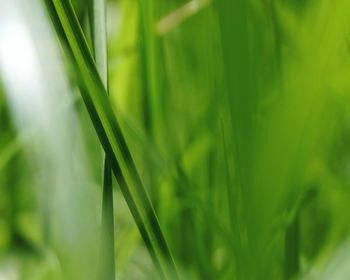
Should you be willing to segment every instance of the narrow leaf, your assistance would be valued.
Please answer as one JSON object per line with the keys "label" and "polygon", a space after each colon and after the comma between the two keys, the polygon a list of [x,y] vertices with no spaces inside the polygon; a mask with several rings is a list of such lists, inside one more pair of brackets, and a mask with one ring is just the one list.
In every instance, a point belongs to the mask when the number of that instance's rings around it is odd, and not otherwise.
{"label": "narrow leaf", "polygon": [[[115,259],[114,250],[115,246],[114,235],[114,215],[113,196],[112,173],[111,166],[107,157],[104,154],[103,175],[103,187],[102,210],[102,220],[101,243],[100,253],[101,255],[98,274],[99,272],[100,278],[108,280],[115,280]],[[94,55],[97,69],[107,92],[108,92],[108,74],[107,51],[107,36],[106,23],[105,0],[93,0],[91,9],[92,9],[91,17],[90,17]]]}

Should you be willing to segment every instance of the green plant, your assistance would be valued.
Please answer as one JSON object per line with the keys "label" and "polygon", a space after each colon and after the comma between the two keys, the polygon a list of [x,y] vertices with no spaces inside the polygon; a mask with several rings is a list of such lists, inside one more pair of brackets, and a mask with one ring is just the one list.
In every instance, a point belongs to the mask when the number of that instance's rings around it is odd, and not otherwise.
{"label": "green plant", "polygon": [[348,164],[350,67],[348,41],[350,4],[345,0],[300,1],[182,0],[93,0],[86,2],[78,0],[47,0],[30,4],[24,0],[0,1],[0,171],[0,278],[11,279],[11,273],[20,279],[226,279],[347,279],[349,258],[347,251],[350,226],[347,216],[350,201]]}

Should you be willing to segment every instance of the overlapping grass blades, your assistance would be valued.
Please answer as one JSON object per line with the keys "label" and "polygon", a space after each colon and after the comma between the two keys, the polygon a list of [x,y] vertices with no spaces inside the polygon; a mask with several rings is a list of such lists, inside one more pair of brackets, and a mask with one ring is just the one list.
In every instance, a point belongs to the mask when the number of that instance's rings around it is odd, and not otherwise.
{"label": "overlapping grass blades", "polygon": [[81,93],[99,138],[106,153],[125,199],[134,218],[154,262],[160,273],[163,278],[171,279],[178,278],[176,268],[167,244],[162,232],[152,205],[148,197],[126,143],[123,134],[113,111],[102,82],[87,44],[77,18],[70,2],[66,0],[47,0],[48,6],[55,9],[80,73]]}

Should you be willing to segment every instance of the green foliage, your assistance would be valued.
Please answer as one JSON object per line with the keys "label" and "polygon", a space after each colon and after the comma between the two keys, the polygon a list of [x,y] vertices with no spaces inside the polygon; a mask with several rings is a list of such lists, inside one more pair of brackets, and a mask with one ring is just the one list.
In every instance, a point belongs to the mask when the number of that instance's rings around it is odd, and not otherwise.
{"label": "green foliage", "polygon": [[[0,117],[0,279],[153,279],[157,277],[168,279],[350,279],[348,252],[350,227],[347,214],[350,209],[349,142],[350,100],[349,19],[350,3],[345,0],[298,1],[267,0],[172,0],[94,0],[88,1],[46,0],[31,7],[22,0],[0,1]],[[101,157],[101,145],[106,155],[105,164]],[[20,32],[7,26],[21,26]],[[12,272],[19,277],[8,278]],[[117,182],[112,188],[112,176]]]}

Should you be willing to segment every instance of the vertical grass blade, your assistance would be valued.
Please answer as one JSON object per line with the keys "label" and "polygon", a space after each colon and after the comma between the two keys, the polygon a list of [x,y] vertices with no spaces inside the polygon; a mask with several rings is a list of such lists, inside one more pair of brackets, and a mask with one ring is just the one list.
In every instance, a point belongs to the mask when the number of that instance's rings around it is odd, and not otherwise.
{"label": "vertical grass blade", "polygon": [[[161,73],[159,57],[160,49],[160,42],[155,33],[155,28],[154,28],[156,20],[157,1],[152,0],[142,1],[138,1],[140,12],[140,40],[139,49],[141,56],[141,64],[143,80],[142,81],[143,85],[144,107],[143,107],[145,119],[145,128],[150,137],[158,147],[162,145],[162,134],[164,129],[163,124],[164,115],[162,111],[163,105],[163,98],[162,93],[163,81]],[[149,174],[150,190],[150,195],[151,199],[154,204],[156,209],[159,207],[159,194],[155,182],[154,173],[150,169],[147,173]]]}
{"label": "vertical grass blade", "polygon": [[92,39],[94,52],[94,56],[96,64],[97,69],[99,73],[103,83],[108,91],[108,74],[107,51],[107,38],[106,19],[106,15],[105,0],[93,0],[92,3],[91,23]]}
{"label": "vertical grass blade", "polygon": [[247,227],[248,238],[244,248],[238,253],[241,257],[236,260],[239,269],[237,278],[251,279],[254,272],[247,268],[248,260],[252,259],[252,250],[249,250],[250,242],[249,220],[250,206],[246,201],[249,197],[251,189],[252,142],[254,127],[254,113],[257,100],[252,78],[252,70],[250,66],[249,40],[247,16],[248,14],[248,5],[247,1],[235,0],[223,0],[217,1],[217,5],[221,35],[221,39],[224,63],[224,76],[227,94],[227,98],[232,134],[232,148],[235,161],[237,184],[235,187],[239,187],[242,194],[244,219],[237,234],[242,234],[242,228]]}
{"label": "vertical grass blade", "polygon": [[152,205],[149,199],[139,175],[120,127],[107,96],[106,91],[97,70],[92,56],[75,13],[70,2],[66,0],[47,0],[49,5],[54,6],[63,28],[76,63],[79,70],[81,90],[82,96],[91,118],[99,138],[110,162],[113,171],[120,186],[121,190],[154,262],[159,271],[162,278],[171,279],[178,278],[175,265]]}
{"label": "vertical grass blade", "polygon": [[102,212],[102,223],[101,246],[100,271],[99,271],[101,279],[111,280],[115,279],[115,261],[114,250],[115,246],[114,237],[114,215],[113,198],[112,173],[111,166],[106,156],[104,160],[103,189]]}
{"label": "vertical grass blade", "polygon": [[286,280],[293,279],[298,275],[299,271],[299,223],[298,216],[297,214],[291,225],[290,224],[286,230],[285,239],[285,278]]}
{"label": "vertical grass blade", "polygon": [[[114,214],[113,197],[112,174],[111,166],[107,157],[104,154],[103,177],[103,187],[102,210],[102,219],[101,242],[100,254],[101,254],[99,271],[98,272],[100,278],[108,280],[115,280],[115,261],[114,250],[115,246],[114,237]],[[106,15],[105,4],[105,0],[92,0],[92,11],[90,19],[91,23],[92,38],[94,54],[97,69],[105,88],[108,94],[108,77],[107,42]]]}

